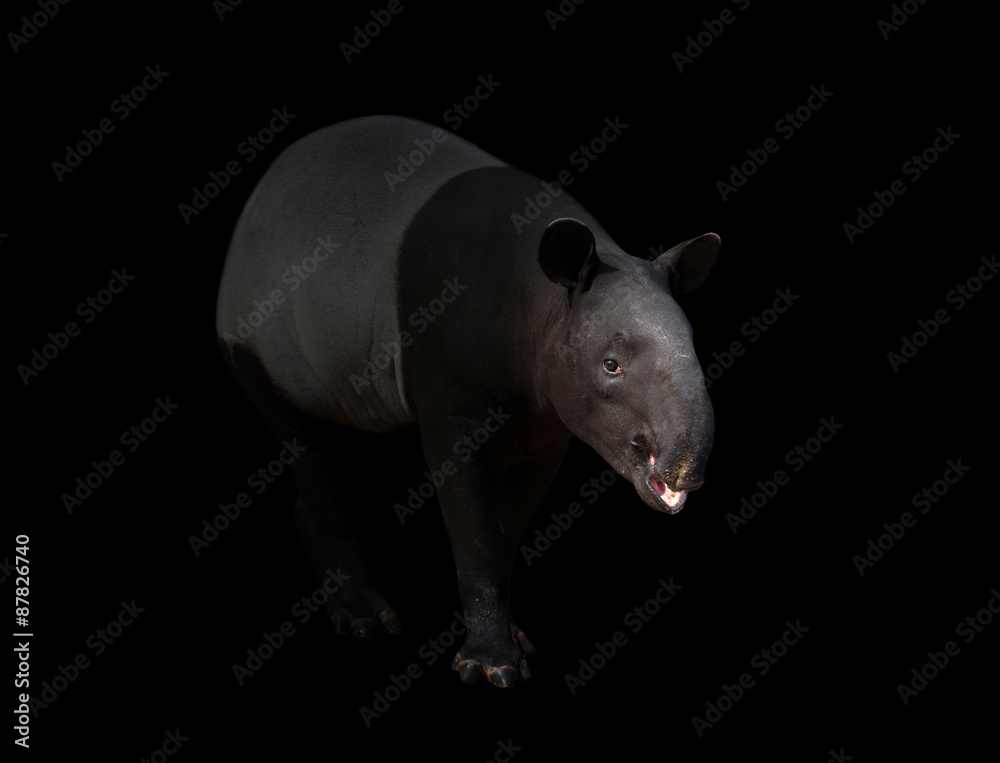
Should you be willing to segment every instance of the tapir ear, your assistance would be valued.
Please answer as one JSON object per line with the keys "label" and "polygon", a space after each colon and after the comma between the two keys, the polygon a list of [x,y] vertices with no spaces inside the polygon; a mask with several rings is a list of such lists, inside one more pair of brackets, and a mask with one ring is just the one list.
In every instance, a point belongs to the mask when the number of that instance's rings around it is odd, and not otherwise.
{"label": "tapir ear", "polygon": [[599,266],[594,236],[585,223],[572,218],[560,218],[553,221],[546,227],[539,245],[538,259],[542,270],[551,281],[570,289],[578,288],[582,291],[588,289]]}
{"label": "tapir ear", "polygon": [[705,282],[716,261],[721,242],[720,237],[714,233],[708,233],[677,245],[655,259],[652,265],[669,276],[672,293],[676,294],[694,291]]}

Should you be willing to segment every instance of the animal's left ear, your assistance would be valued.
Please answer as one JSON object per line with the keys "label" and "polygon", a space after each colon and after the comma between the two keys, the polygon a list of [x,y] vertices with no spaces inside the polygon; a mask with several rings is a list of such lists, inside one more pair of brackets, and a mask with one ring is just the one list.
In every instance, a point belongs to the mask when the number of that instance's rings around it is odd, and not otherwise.
{"label": "animal's left ear", "polygon": [[653,261],[655,267],[669,276],[672,294],[678,294],[693,291],[703,285],[716,261],[721,242],[720,237],[714,233],[708,233],[674,246]]}
{"label": "animal's left ear", "polygon": [[587,224],[572,218],[560,218],[551,222],[544,231],[539,245],[538,256],[539,265],[549,280],[570,290],[585,291],[589,288],[600,263],[595,250],[595,239]]}

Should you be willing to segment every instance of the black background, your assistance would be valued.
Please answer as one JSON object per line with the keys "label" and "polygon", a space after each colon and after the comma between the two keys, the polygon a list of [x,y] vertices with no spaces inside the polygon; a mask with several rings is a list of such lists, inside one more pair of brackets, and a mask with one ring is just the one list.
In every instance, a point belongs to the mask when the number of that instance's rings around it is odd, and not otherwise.
{"label": "black background", "polygon": [[[173,760],[357,757],[486,761],[510,738],[521,761],[652,754],[711,761],[751,754],[777,760],[825,761],[834,749],[863,760],[893,760],[938,749],[962,760],[986,738],[997,712],[996,623],[965,644],[954,627],[986,606],[999,579],[996,563],[996,497],[986,491],[996,456],[996,279],[958,311],[945,297],[995,253],[995,128],[985,38],[993,22],[980,7],[928,2],[886,40],[876,23],[894,12],[889,2],[847,11],[837,5],[692,3],[662,8],[590,0],[552,29],[543,5],[409,4],[349,63],[340,49],[383,5],[244,2],[221,19],[210,1],[178,7],[69,3],[16,52],[6,46],[6,201],[0,214],[0,245],[13,293],[10,409],[15,415],[8,497],[16,515],[0,558],[13,562],[15,534],[30,534],[31,686],[35,696],[82,652],[92,663],[32,719],[30,756],[47,761],[69,754],[135,761],[159,749],[168,729],[189,737]],[[282,148],[321,126],[364,114],[397,113],[441,125],[450,106],[473,94],[480,74],[502,83],[455,132],[516,166],[550,180],[615,116],[629,126],[570,188],[624,248],[641,256],[712,229],[724,240],[720,262],[704,290],[682,298],[705,367],[739,340],[746,350],[711,386],[718,428],[707,483],[674,518],[648,510],[623,481],[606,492],[530,567],[520,558],[512,571],[513,613],[538,648],[531,683],[508,691],[462,684],[443,658],[429,666],[417,651],[450,626],[458,600],[447,537],[433,501],[401,526],[392,510],[424,469],[415,437],[404,438],[391,458],[403,467],[372,490],[371,524],[391,551],[380,563],[384,592],[404,620],[404,636],[363,641],[339,636],[320,615],[305,624],[241,687],[232,673],[316,586],[292,527],[293,484],[281,477],[196,558],[188,541],[281,449],[222,364],[214,339],[215,295],[230,232],[253,185]],[[180,408],[70,515],[61,498],[167,395]],[[972,469],[862,577],[853,560],[958,458]],[[809,632],[701,738],[691,723],[797,618]],[[178,210],[283,106],[296,118],[188,225]],[[814,436],[824,416],[843,427],[736,535],[725,518],[785,464],[785,453]],[[25,386],[18,369],[123,267],[135,280]],[[576,441],[528,541],[608,466]],[[962,652],[905,707],[896,688],[951,639]],[[725,202],[716,184],[770,136],[782,147]],[[61,183],[50,165],[107,116],[116,127]],[[842,228],[897,178],[908,190],[852,244]],[[564,679],[619,629],[629,642],[574,695]],[[416,661],[423,673],[369,728],[358,711]],[[951,319],[896,373],[886,358],[941,307]],[[726,7],[736,19],[680,73],[672,57]],[[170,75],[122,122],[109,105],[156,65]],[[132,598],[145,611],[98,657],[87,641]],[[961,137],[912,184],[900,167],[949,127]],[[622,620],[670,578],[683,589],[636,634]],[[753,344],[740,327],[772,305],[777,289],[790,289],[799,299]],[[823,84],[833,95],[786,141],[775,124]],[[2,30],[17,33],[38,5],[19,1],[3,11]]]}

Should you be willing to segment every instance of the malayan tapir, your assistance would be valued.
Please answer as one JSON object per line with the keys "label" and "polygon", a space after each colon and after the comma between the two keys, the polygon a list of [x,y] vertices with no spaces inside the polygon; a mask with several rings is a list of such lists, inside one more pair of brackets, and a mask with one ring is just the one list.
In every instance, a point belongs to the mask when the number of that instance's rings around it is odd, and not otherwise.
{"label": "malayan tapir", "polygon": [[530,677],[525,658],[534,648],[510,617],[508,578],[519,535],[553,479],[574,434],[629,480],[647,506],[673,515],[702,483],[714,433],[714,417],[689,325],[673,297],[703,284],[716,259],[721,239],[711,232],[683,242],[650,261],[625,253],[569,192],[508,165],[456,135],[413,119],[376,115],[335,124],[299,139],[277,158],[252,193],[236,225],[222,275],[217,308],[217,332],[222,355],[279,440],[295,441],[301,453],[290,466],[299,492],[295,521],[317,575],[339,569],[345,582],[327,603],[336,631],[361,636],[400,632],[400,619],[372,582],[359,530],[365,501],[345,498],[345,484],[358,479],[363,462],[388,459],[390,450],[357,439],[415,427],[434,482],[454,556],[468,636],[451,664],[465,682],[482,679],[505,688]]}

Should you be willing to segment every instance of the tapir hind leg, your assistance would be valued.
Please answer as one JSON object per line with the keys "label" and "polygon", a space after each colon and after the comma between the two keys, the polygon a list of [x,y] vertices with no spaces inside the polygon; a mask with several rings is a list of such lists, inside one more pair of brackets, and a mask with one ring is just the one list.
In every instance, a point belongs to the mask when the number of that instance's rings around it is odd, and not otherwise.
{"label": "tapir hind leg", "polygon": [[[399,619],[373,583],[366,561],[358,512],[365,507],[365,501],[342,489],[343,483],[371,485],[367,480],[358,479],[359,473],[344,461],[344,438],[332,448],[325,440],[307,434],[298,436],[299,445],[306,448],[291,467],[300,493],[295,508],[295,521],[301,540],[319,580],[337,579],[341,586],[328,599],[327,611],[338,633],[351,633],[360,637],[372,636],[383,630],[394,635],[401,630]],[[359,453],[380,452],[382,447],[362,447],[358,441],[373,437],[369,434],[351,431],[348,435]]]}
{"label": "tapir hind leg", "polygon": [[394,634],[401,631],[400,620],[373,583],[363,549],[360,514],[367,506],[365,491],[370,492],[370,484],[377,484],[377,474],[363,479],[365,470],[384,468],[371,454],[385,451],[385,435],[368,433],[311,419],[298,412],[273,389],[266,373],[249,352],[229,357],[237,378],[278,439],[293,442],[302,450],[290,467],[299,493],[295,508],[295,521],[299,534],[317,578],[327,589],[336,586],[327,603],[327,611],[338,633],[351,633],[360,637],[372,636],[382,631]]}

